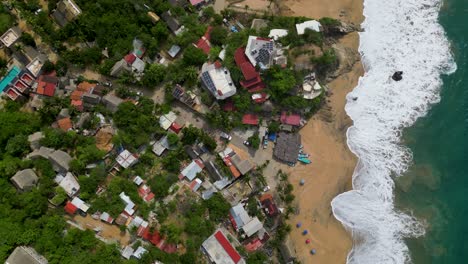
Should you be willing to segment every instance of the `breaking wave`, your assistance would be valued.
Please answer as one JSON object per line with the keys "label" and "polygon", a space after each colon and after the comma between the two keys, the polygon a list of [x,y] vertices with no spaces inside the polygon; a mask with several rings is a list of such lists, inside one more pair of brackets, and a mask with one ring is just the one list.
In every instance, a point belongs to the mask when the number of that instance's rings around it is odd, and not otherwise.
{"label": "breaking wave", "polygon": [[[456,69],[443,28],[438,23],[438,15],[442,0],[364,0],[364,12],[365,20],[362,25],[363,31],[360,35],[360,45],[359,49],[366,72],[354,90],[347,95],[346,111],[355,124],[347,130],[348,146],[359,159],[358,163],[353,175],[353,189],[334,198],[332,202],[332,209],[335,216],[353,234],[354,246],[347,259],[348,264],[401,264],[411,262],[408,248],[404,242],[404,237],[416,237],[424,234],[424,226],[408,213],[398,211],[394,206],[394,184],[393,177],[397,177],[406,171],[412,160],[411,151],[400,143],[401,134],[403,129],[410,126],[420,117],[425,115],[431,104],[439,102],[439,91],[442,84],[440,75],[452,73]],[[397,82],[392,80],[390,76],[396,71],[403,71],[403,79]]]}

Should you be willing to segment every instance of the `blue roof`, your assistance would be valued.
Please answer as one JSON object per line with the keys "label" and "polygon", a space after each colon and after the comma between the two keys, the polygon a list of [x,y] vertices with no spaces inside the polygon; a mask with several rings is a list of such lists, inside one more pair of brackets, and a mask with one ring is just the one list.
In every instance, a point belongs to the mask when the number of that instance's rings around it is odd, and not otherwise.
{"label": "blue roof", "polygon": [[8,73],[0,82],[0,92],[4,92],[3,91],[13,80],[14,79],[19,75],[20,71],[20,69],[16,66],[14,66]]}
{"label": "blue roof", "polygon": [[272,132],[270,134],[269,132],[268,138],[269,140],[274,142],[275,140],[276,142],[277,134]]}

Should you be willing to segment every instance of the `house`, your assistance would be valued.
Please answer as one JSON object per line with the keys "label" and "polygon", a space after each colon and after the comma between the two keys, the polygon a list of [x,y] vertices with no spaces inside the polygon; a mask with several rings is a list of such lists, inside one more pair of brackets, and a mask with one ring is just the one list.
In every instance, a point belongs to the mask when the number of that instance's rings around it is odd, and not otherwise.
{"label": "house", "polygon": [[134,183],[138,186],[139,186],[144,183],[144,180],[139,176],[135,176],[133,180]]}
{"label": "house", "polygon": [[284,37],[288,35],[288,30],[282,29],[271,29],[269,34],[268,37],[274,39],[276,41],[280,38]]}
{"label": "house", "polygon": [[94,94],[90,94],[86,93],[82,95],[81,99],[83,103],[83,108],[86,110],[90,109],[94,107],[99,104],[101,100],[101,96]]}
{"label": "house", "polygon": [[118,107],[123,101],[122,99],[116,96],[111,94],[106,94],[102,99],[103,102],[106,107],[109,111],[113,113],[117,112],[118,108]]}
{"label": "house", "polygon": [[242,230],[247,237],[251,237],[252,235],[256,233],[263,228],[263,225],[256,216],[252,220],[245,224],[242,228]]}
{"label": "house", "polygon": [[273,63],[273,58],[276,52],[275,44],[273,40],[268,38],[263,38],[255,36],[249,36],[248,42],[245,50],[245,54],[251,63],[254,67],[258,65],[262,69],[268,69]]}
{"label": "house", "polygon": [[62,130],[62,131],[67,132],[71,130],[72,130],[73,125],[71,120],[70,117],[66,117],[66,118],[59,119],[57,122],[58,127]]}
{"label": "house", "polygon": [[166,149],[168,149],[169,145],[168,139],[166,134],[158,141],[154,143],[152,149],[154,153],[158,156],[161,156]]}
{"label": "house", "polygon": [[49,159],[49,157],[54,151],[54,149],[49,148],[41,146],[40,148],[33,151],[26,156],[28,159],[32,159],[32,160],[40,158]]}
{"label": "house", "polygon": [[147,14],[148,16],[155,25],[160,19],[160,17],[153,12],[149,11]]}
{"label": "house", "polygon": [[[70,167],[69,164],[72,159],[70,155],[67,153],[63,151],[59,150],[54,150],[48,157],[48,158],[52,165],[55,171],[58,172],[64,173],[68,172]],[[41,146],[40,151],[42,148]]]}
{"label": "house", "polygon": [[172,33],[176,35],[180,34],[183,29],[183,26],[180,25],[179,21],[175,18],[173,16],[170,11],[171,10],[169,10],[162,13],[161,17],[166,23],[168,27],[172,32]]}
{"label": "house", "polygon": [[288,163],[292,163],[292,164],[296,163],[298,156],[300,148],[301,142],[301,138],[300,134],[296,133],[291,134],[291,133],[280,132],[278,135],[273,154],[279,160]]}
{"label": "house", "polygon": [[40,142],[44,137],[44,134],[41,132],[36,132],[28,136],[28,141],[30,144],[30,148],[34,150],[36,150],[40,148],[41,147]]}
{"label": "house", "polygon": [[239,231],[243,226],[251,221],[251,217],[248,214],[244,207],[241,203],[240,203],[235,206],[232,207],[229,212],[229,218],[233,226],[236,231]]}
{"label": "house", "polygon": [[208,26],[208,27],[204,35],[196,42],[195,47],[199,48],[200,49],[206,54],[208,55],[210,51],[211,47],[210,39],[211,37],[210,35],[213,28],[212,26]]}
{"label": "house", "polygon": [[268,27],[268,25],[269,21],[264,19],[259,19],[257,18],[252,20],[251,29],[255,29],[257,32],[264,28]]}
{"label": "house", "polygon": [[82,200],[78,197],[74,197],[71,202],[71,204],[77,208],[80,211],[85,214],[86,214],[90,207],[91,206],[87,204]]}
{"label": "house", "polygon": [[202,67],[201,80],[207,90],[218,100],[223,100],[234,95],[237,91],[228,69],[224,67],[218,62],[213,64],[205,63]]}
{"label": "house", "polygon": [[4,264],[48,264],[48,261],[41,255],[34,250],[34,248],[26,246],[19,246],[15,248],[15,249],[6,260]]}
{"label": "house", "polygon": [[100,220],[105,222],[109,224],[111,224],[115,221],[114,220],[107,212],[103,212],[100,217]]}
{"label": "house", "polygon": [[7,30],[0,38],[1,43],[8,48],[11,46],[21,37],[22,33],[22,32],[19,27],[15,26]]}
{"label": "house", "polygon": [[205,165],[207,170],[210,177],[213,181],[218,181],[223,179],[224,178],[225,178],[217,168],[213,162],[214,161],[207,161],[203,164]]}
{"label": "house", "polygon": [[254,114],[245,114],[242,119],[242,123],[248,125],[258,125],[259,123],[258,116]]}
{"label": "house", "polygon": [[320,32],[321,30],[322,25],[318,21],[314,20],[310,20],[302,23],[296,24],[296,28],[298,36],[299,35],[303,35],[307,29],[310,30],[317,32]]}
{"label": "house", "polygon": [[38,80],[37,83],[36,90],[36,94],[45,96],[52,97],[55,95],[55,91],[58,85],[59,81],[57,77],[49,75],[41,75]]}
{"label": "house", "polygon": [[175,85],[173,90],[172,93],[173,97],[175,98],[184,104],[193,109],[195,109],[197,105],[200,105],[200,101],[194,93],[190,91],[186,91],[183,87],[177,84],[178,85]]}
{"label": "house", "polygon": [[[125,246],[125,247],[121,252],[121,256],[126,259],[128,260],[134,253],[134,249],[131,246],[127,245],[129,246]],[[117,220],[116,221],[117,223]]]}
{"label": "house", "polygon": [[266,86],[261,79],[260,74],[256,71],[255,67],[251,64],[249,60],[245,54],[245,48],[239,48],[235,51],[234,58],[237,66],[241,69],[244,79],[240,81],[241,86],[248,90],[250,92],[258,92],[264,89]]}
{"label": "house", "polygon": [[69,172],[68,171],[64,177],[62,174],[58,174],[55,178],[54,181],[61,187],[62,187],[69,197],[73,197],[79,192],[80,188],[80,186],[77,179],[76,178],[72,173]]}
{"label": "house", "polygon": [[38,181],[38,177],[35,172],[31,169],[26,169],[24,170],[19,171],[10,179],[13,184],[14,184],[16,188],[22,191],[28,191],[30,190],[37,185]]}
{"label": "house", "polygon": [[39,55],[39,56],[33,59],[26,67],[27,70],[35,77],[39,76],[39,75],[44,64],[47,60],[47,57],[45,56]]}
{"label": "house", "polygon": [[146,249],[141,246],[139,246],[135,251],[132,256],[138,259],[142,259],[141,258],[144,254],[148,252]]}
{"label": "house", "polygon": [[180,176],[179,174],[179,179],[187,178],[189,181],[193,181],[194,179],[197,175],[199,173],[203,170],[204,166],[203,162],[199,159],[195,159],[187,166],[182,170]]}
{"label": "house", "polygon": [[246,262],[237,251],[234,246],[230,243],[222,229],[217,229],[213,235],[212,235],[202,243],[202,251],[206,254],[209,259],[211,263],[220,264],[245,264]]}
{"label": "house", "polygon": [[116,218],[115,223],[120,226],[126,225],[129,218],[130,217],[125,214],[126,213],[122,213]]}
{"label": "house", "polygon": [[303,91],[302,90],[302,95],[304,99],[311,100],[316,98],[322,94],[322,90],[323,90],[321,86],[316,79],[315,74],[316,73],[312,73],[304,77],[304,79],[302,87]]}
{"label": "house", "polygon": [[170,111],[170,112],[161,116],[160,115],[159,123],[162,129],[167,130],[171,127],[172,123],[176,122],[177,116],[174,112]]}
{"label": "house", "polygon": [[131,200],[129,196],[124,193],[126,192],[121,192],[119,195],[119,196],[124,203],[125,205],[124,211],[127,215],[132,216],[135,212],[135,203]]}
{"label": "house", "polygon": [[127,61],[124,59],[120,59],[122,60],[117,61],[111,69],[110,74],[110,75],[115,77],[119,77],[124,73],[133,71],[130,65],[128,65]]}
{"label": "house", "polygon": [[280,121],[282,124],[294,126],[300,126],[301,124],[301,116],[297,114],[289,114],[283,111],[281,114],[280,119]]}
{"label": "house", "polygon": [[139,195],[144,201],[148,203],[149,202],[153,201],[155,196],[153,192],[151,191],[150,187],[149,187],[145,184],[143,184],[138,190]]}
{"label": "house", "polygon": [[63,27],[69,22],[73,20],[79,15],[83,12],[81,10],[73,0],[60,0],[62,1],[58,2],[55,11],[53,11],[51,15],[55,20],[59,26]]}
{"label": "house", "polygon": [[201,186],[202,185],[202,181],[200,179],[196,178],[196,179],[192,181],[189,185],[189,188],[194,192],[196,192]]}
{"label": "house", "polygon": [[238,170],[241,175],[245,175],[246,174],[253,168],[253,164],[248,160],[242,160],[239,155],[235,154],[230,159],[232,163]]}
{"label": "house", "polygon": [[65,206],[64,207],[65,212],[70,215],[75,215],[78,210],[77,206],[76,206],[69,201],[67,201]]}
{"label": "house", "polygon": [[168,53],[171,58],[175,58],[179,53],[181,51],[181,47],[177,45],[173,44],[175,45],[172,45],[170,49],[169,49],[167,53]]}
{"label": "house", "polygon": [[290,239],[286,239],[288,240],[282,242],[280,245],[280,252],[283,260],[288,264],[293,264],[296,259],[295,254],[295,250]]}
{"label": "house", "polygon": [[11,87],[9,88],[5,91],[5,93],[8,97],[9,98],[14,101],[16,101],[20,99],[24,98],[21,94],[20,92],[19,92],[15,89]]}
{"label": "house", "polygon": [[275,203],[271,194],[265,194],[260,197],[260,202],[267,216],[272,217],[274,217],[279,214],[279,211],[277,206]]}
{"label": "house", "polygon": [[131,153],[127,150],[123,150],[117,157],[116,160],[119,165],[126,169],[130,167],[138,162],[138,160],[137,156]]}
{"label": "house", "polygon": [[169,129],[173,132],[177,134],[179,134],[181,130],[185,127],[186,121],[182,116],[177,116],[177,117],[173,123],[171,125]]}

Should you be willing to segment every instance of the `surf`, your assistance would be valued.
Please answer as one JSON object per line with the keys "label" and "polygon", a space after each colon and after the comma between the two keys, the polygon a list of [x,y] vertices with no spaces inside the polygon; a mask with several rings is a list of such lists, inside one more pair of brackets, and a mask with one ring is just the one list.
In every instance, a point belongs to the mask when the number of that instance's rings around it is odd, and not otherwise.
{"label": "surf", "polygon": [[[332,200],[332,210],[335,216],[352,234],[354,242],[353,248],[347,257],[347,263],[372,264],[399,264],[411,262],[409,251],[404,241],[405,237],[416,237],[424,235],[424,224],[413,217],[410,212],[401,212],[394,207],[394,177],[399,177],[407,170],[412,160],[411,151],[400,142],[403,129],[412,125],[420,117],[426,115],[429,108],[440,100],[441,74],[449,74],[457,70],[450,51],[450,45],[441,26],[438,22],[438,15],[442,2],[438,0],[364,0],[364,17],[359,48],[365,72],[352,92],[347,95],[346,112],[353,121],[353,125],[347,131],[347,142],[350,149],[358,158],[358,163],[353,174],[353,190],[340,194]],[[403,79],[397,82],[390,77],[397,71],[403,71]]]}

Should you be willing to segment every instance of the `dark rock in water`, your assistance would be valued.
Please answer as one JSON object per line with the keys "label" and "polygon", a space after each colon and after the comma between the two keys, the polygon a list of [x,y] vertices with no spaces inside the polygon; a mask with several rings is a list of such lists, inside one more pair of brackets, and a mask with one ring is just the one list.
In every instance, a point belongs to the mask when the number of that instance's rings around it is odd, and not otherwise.
{"label": "dark rock in water", "polygon": [[357,101],[358,97],[353,97],[352,99],[353,101]]}
{"label": "dark rock in water", "polygon": [[403,76],[402,78],[403,73],[402,71],[398,71],[393,74],[392,78],[394,81],[398,81],[402,80]]}

